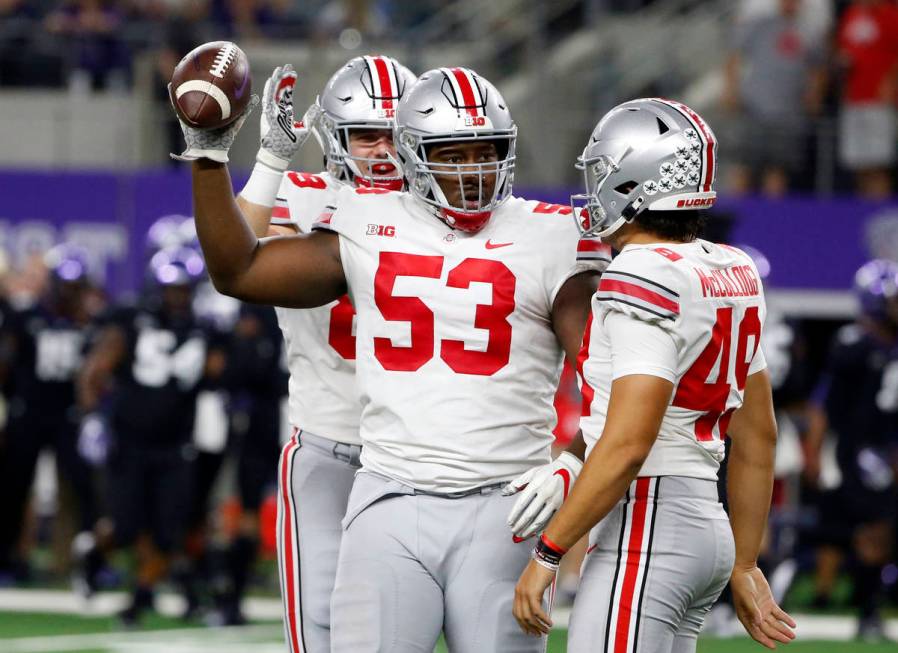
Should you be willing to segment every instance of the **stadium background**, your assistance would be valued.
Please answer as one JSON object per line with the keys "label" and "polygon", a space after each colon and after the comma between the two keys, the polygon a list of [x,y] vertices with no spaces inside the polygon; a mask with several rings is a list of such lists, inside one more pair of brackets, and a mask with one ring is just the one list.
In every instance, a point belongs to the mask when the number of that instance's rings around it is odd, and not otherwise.
{"label": "stadium background", "polygon": [[[339,0],[0,0],[0,244],[9,262],[2,287],[7,298],[27,305],[41,284],[41,255],[58,242],[76,243],[88,253],[94,278],[110,302],[139,294],[144,284],[148,228],[163,215],[190,215],[189,175],[166,155],[179,149],[179,133],[165,99],[164,84],[178,58],[200,41],[233,38],[250,56],[257,93],[272,67],[290,61],[300,73],[295,105],[303,111],[333,71],[352,56],[373,51],[393,55],[416,72],[443,65],[468,65],[492,80],[504,94],[519,126],[516,194],[564,204],[580,182],[572,164],[597,118],[618,101],[650,94],[677,98],[699,110],[714,127],[721,142],[720,201],[715,210],[715,237],[755,248],[769,260],[768,297],[793,334],[782,349],[802,366],[802,377],[779,407],[781,422],[801,436],[805,406],[811,400],[833,333],[858,311],[850,290],[854,271],[869,257],[898,258],[898,203],[893,196],[894,164],[875,182],[862,178],[840,160],[840,117],[851,102],[846,89],[857,71],[847,68],[839,44],[840,24],[852,3],[827,0]],[[0,594],[0,651],[80,651],[167,648],[179,650],[280,650],[272,539],[264,540],[247,614],[263,624],[224,635],[184,630],[188,625],[172,617],[179,609],[176,591],[159,601],[163,614],[143,624],[159,634],[109,632],[122,599],[116,587],[84,604],[67,591],[70,568],[65,510],[48,452],[39,468],[22,543],[28,568],[2,571]],[[782,455],[777,507],[772,517],[773,563],[794,559],[798,572],[786,596],[786,608],[807,616],[801,638],[834,642],[792,645],[800,651],[851,650],[841,641],[855,634],[848,605],[852,577],[843,573],[823,617],[813,611],[814,521],[820,509],[804,479],[800,446]],[[236,520],[233,463],[226,462],[214,489],[212,530],[226,534]],[[781,37],[772,60],[751,50],[751,39],[790,3],[797,9],[791,40]],[[235,186],[240,189],[257,147],[258,123],[250,119],[232,152]],[[751,86],[752,103],[733,101],[733,91],[764,66],[790,70],[778,83]],[[560,433],[576,422],[576,386],[567,377],[559,395]],[[304,147],[293,168],[318,171],[321,155],[312,141]],[[740,650],[749,643],[706,638],[699,651]],[[766,102],[776,105],[784,121],[751,113]],[[891,616],[895,609],[895,564],[888,572],[893,585]],[[127,577],[127,554],[116,564]],[[822,482],[837,483],[832,469]],[[552,646],[562,651],[560,630]]]}

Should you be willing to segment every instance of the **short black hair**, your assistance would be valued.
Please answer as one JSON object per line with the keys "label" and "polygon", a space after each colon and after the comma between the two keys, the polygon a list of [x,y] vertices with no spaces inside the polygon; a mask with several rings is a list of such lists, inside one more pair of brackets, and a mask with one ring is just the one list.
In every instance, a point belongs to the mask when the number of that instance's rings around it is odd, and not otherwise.
{"label": "short black hair", "polygon": [[703,235],[707,221],[707,212],[703,210],[669,211],[655,211],[647,210],[638,214],[633,221],[641,229],[667,240],[678,242],[689,242]]}

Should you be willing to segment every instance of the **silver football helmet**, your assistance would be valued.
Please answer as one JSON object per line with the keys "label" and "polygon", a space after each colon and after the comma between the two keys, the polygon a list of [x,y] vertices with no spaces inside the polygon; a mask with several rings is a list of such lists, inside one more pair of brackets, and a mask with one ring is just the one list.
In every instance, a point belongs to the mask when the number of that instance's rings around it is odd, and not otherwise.
{"label": "silver football helmet", "polygon": [[[352,129],[381,129],[392,130],[397,106],[404,93],[416,79],[413,73],[394,59],[386,56],[360,56],[352,59],[332,76],[312,107],[311,129],[323,150],[328,171],[337,178],[349,183],[365,186],[377,186],[397,190],[402,190],[403,178],[394,161],[353,156],[349,150],[349,134]],[[363,175],[363,168],[369,171]]]}
{"label": "silver football helmet", "polygon": [[647,98],[626,102],[609,111],[596,126],[585,149],[577,161],[576,168],[583,170],[586,192],[571,196],[571,202],[578,225],[585,236],[607,237],[644,210],[668,211],[710,208],[716,200],[716,193],[712,187],[717,169],[717,141],[711,128],[697,113],[682,103],[658,98]]}
{"label": "silver football helmet", "polygon": [[[510,196],[512,191],[517,129],[503,98],[491,83],[473,71],[465,68],[439,68],[424,73],[401,101],[397,112],[394,141],[410,192],[450,226],[463,231],[476,232],[486,224],[494,210]],[[498,162],[467,164],[432,163],[428,158],[428,148],[434,144],[480,140],[495,142],[499,155]],[[453,206],[447,200],[437,181],[437,176],[456,176],[461,187],[465,178],[476,176],[479,184],[479,200],[475,209]],[[484,177],[488,175],[498,176],[490,197],[485,196]]]}

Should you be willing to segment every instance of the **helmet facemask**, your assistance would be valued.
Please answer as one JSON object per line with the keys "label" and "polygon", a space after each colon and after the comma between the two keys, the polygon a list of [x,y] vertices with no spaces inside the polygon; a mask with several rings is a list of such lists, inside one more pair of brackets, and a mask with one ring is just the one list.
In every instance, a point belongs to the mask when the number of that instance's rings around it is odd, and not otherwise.
{"label": "helmet facemask", "polygon": [[[395,157],[390,155],[386,158],[372,158],[352,155],[350,151],[350,133],[355,130],[375,130],[392,131],[392,124],[390,120],[376,121],[336,121],[322,112],[312,126],[315,135],[324,153],[327,171],[341,181],[365,187],[377,187],[392,190],[402,190],[404,181],[400,167],[396,163]],[[377,174],[377,167],[390,165],[394,169],[385,174]]]}
{"label": "helmet facemask", "polygon": [[608,213],[602,205],[599,196],[611,176],[620,169],[618,164],[612,157],[605,155],[600,155],[589,157],[585,151],[578,159],[575,168],[583,171],[585,193],[571,195],[571,204],[573,215],[580,217],[575,221],[583,237],[593,237],[605,235],[614,231],[620,226],[620,218],[612,223]]}
{"label": "helmet facemask", "polygon": [[[515,161],[515,149],[516,129],[507,134],[482,134],[424,137],[405,131],[400,134],[397,149],[401,159],[411,194],[433,210],[435,214],[452,228],[471,233],[479,231],[487,222],[495,210],[511,196]],[[445,144],[472,143],[491,142],[496,145],[498,156],[496,161],[479,163],[452,163],[431,161],[428,152],[435,146]],[[455,182],[463,199],[463,207],[449,201],[439,182],[448,179]],[[469,200],[466,188],[472,190],[471,178],[476,179],[476,191]],[[489,177],[495,177],[495,183],[489,183]]]}
{"label": "helmet facemask", "polygon": [[[310,126],[323,151],[328,172],[341,181],[359,186],[384,188],[390,190],[403,190],[403,178],[392,157],[382,158],[352,155],[351,136],[354,131],[383,130],[389,132],[393,130],[397,105],[406,91],[415,82],[415,75],[392,58],[378,55],[354,57],[332,76],[312,107]],[[378,168],[382,169],[383,174],[378,174]]]}

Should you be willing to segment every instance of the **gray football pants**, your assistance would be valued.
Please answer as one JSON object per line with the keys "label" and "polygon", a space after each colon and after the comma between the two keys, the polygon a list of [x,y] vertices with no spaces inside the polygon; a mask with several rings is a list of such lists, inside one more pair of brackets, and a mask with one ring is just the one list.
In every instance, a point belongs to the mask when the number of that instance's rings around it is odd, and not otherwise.
{"label": "gray football pants", "polygon": [[278,499],[277,546],[287,648],[290,653],[327,653],[330,649],[330,599],[333,589],[342,530],[341,526],[355,473],[359,468],[360,447],[331,441],[300,430],[283,446],[278,471]]}
{"label": "gray football pants", "polygon": [[527,636],[520,630],[512,614],[514,587],[530,556],[533,541],[514,543],[505,521],[516,497],[502,497],[498,487],[484,488],[472,494],[455,498],[416,493],[412,488],[379,475],[363,471],[358,474],[350,498],[332,602],[332,650],[337,653],[432,653],[442,630],[451,653],[543,653],[547,639]]}
{"label": "gray football pants", "polygon": [[728,582],[735,556],[734,542],[728,519],[718,499],[716,482],[686,477],[669,476],[640,478],[632,483],[625,497],[590,534],[590,543],[571,617],[568,647],[570,653],[694,653],[698,635],[706,615]]}

